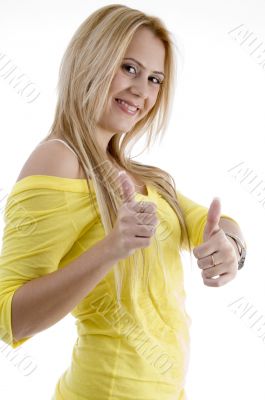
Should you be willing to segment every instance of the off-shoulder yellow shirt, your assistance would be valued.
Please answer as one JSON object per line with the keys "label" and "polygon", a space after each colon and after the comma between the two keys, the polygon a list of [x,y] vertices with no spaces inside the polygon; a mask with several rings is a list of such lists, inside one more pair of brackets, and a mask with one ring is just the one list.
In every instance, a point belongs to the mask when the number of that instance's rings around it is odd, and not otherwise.
{"label": "off-shoulder yellow shirt", "polygon": [[[151,185],[147,185],[148,195],[136,194],[136,201],[141,200],[151,201],[157,204],[157,216],[169,229],[170,234],[159,242],[159,255],[155,234],[149,247],[145,249],[144,274],[149,269],[150,277],[148,289],[142,283],[142,278],[137,283],[137,298],[132,300],[128,295],[128,282],[124,281],[121,308],[114,300],[115,289],[113,267],[87,296],[70,313],[75,317],[78,337],[73,349],[71,364],[58,380],[52,400],[185,400],[185,379],[189,358],[189,329],[191,320],[185,309],[185,295],[182,264],[179,251],[180,237],[180,225],[174,211],[156,190]],[[14,349],[30,339],[28,336],[16,343],[13,338],[11,322],[11,304],[13,295],[18,288],[30,280],[43,276],[64,267],[105,237],[102,222],[91,203],[87,179],[74,179],[43,175],[30,175],[15,183],[7,199],[4,216],[5,225],[3,235],[0,262],[0,338]],[[198,246],[202,243],[208,208],[196,203],[177,190],[178,199],[184,213],[192,248]],[[170,291],[165,295],[161,265],[161,260],[165,263],[170,279]],[[96,198],[93,185],[90,181],[93,196]],[[232,217],[221,215],[236,222]]]}

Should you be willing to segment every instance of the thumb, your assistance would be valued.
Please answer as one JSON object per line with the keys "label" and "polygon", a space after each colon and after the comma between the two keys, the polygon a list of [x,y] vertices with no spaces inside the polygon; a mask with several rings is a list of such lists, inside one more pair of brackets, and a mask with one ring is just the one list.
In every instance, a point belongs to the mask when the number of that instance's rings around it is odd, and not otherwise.
{"label": "thumb", "polygon": [[124,203],[135,201],[134,199],[135,193],[135,186],[132,180],[126,173],[123,169],[122,171],[119,172],[118,177],[121,187],[121,193],[123,200]]}
{"label": "thumb", "polygon": [[219,197],[215,197],[212,202],[208,211],[207,220],[204,230],[203,236],[203,240],[204,242],[210,239],[211,235],[212,236],[216,233],[221,229],[219,225],[219,223],[221,215],[221,205]]}

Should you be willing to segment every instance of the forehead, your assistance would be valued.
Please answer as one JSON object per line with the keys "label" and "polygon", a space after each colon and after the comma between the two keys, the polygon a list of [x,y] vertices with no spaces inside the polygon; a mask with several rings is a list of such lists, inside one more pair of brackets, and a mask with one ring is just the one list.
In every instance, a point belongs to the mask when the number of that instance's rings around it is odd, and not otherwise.
{"label": "forehead", "polygon": [[147,69],[152,71],[155,70],[164,72],[165,54],[165,48],[163,42],[157,37],[147,28],[141,28],[137,31],[136,31],[126,51],[125,57],[130,57],[134,58],[142,63]]}

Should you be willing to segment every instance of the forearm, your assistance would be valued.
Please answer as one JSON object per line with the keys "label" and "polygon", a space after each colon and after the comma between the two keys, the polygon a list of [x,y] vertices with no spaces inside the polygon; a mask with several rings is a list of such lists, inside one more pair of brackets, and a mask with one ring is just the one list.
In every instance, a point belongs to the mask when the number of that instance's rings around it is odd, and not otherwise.
{"label": "forearm", "polygon": [[[228,219],[223,217],[221,217],[219,223],[220,228],[222,228],[224,232],[229,232],[236,235],[237,236],[244,242],[245,242],[245,240],[242,232],[239,226],[239,225]],[[228,239],[234,247],[237,255],[238,260],[240,259],[240,255],[236,244],[234,240],[228,236],[227,237]]]}
{"label": "forearm", "polygon": [[16,341],[33,335],[48,328],[56,323],[73,310],[78,303],[90,292],[107,273],[114,264],[118,261],[118,257],[113,253],[113,245],[107,236],[64,268],[58,270],[52,273],[28,282],[18,289],[15,293],[12,300],[12,329],[13,335]]}

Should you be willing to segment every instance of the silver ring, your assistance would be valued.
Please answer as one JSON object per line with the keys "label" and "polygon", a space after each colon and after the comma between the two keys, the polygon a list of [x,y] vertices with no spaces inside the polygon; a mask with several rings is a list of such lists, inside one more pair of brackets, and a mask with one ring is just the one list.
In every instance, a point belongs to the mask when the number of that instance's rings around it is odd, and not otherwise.
{"label": "silver ring", "polygon": [[211,254],[212,259],[213,263],[212,267],[214,267],[216,265],[214,259],[213,254],[215,253]]}

